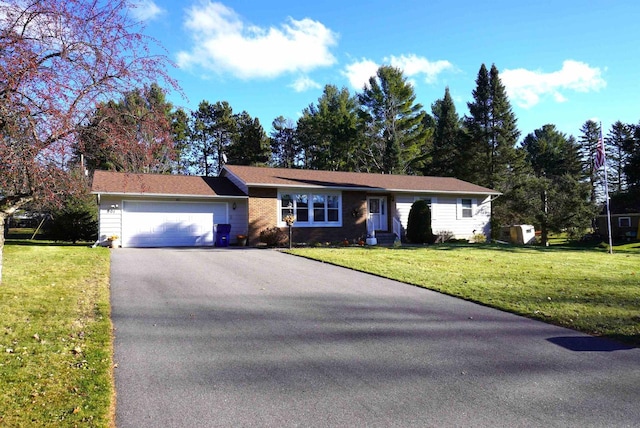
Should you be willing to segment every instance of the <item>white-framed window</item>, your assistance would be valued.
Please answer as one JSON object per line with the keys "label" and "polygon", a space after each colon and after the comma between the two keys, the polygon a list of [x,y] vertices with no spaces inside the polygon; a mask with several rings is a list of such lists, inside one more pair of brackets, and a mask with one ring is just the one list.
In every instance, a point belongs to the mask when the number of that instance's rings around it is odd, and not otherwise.
{"label": "white-framed window", "polygon": [[629,217],[618,217],[618,226],[621,228],[630,228],[631,226],[631,218]]}
{"label": "white-framed window", "polygon": [[285,226],[284,217],[289,214],[293,214],[295,218],[294,226],[301,227],[338,227],[342,226],[342,214],[341,193],[325,192],[291,191],[280,191],[278,194],[279,226]]}
{"label": "white-framed window", "polygon": [[477,206],[477,200],[472,198],[458,198],[457,203],[457,215],[458,219],[472,219],[474,216],[475,207]]}

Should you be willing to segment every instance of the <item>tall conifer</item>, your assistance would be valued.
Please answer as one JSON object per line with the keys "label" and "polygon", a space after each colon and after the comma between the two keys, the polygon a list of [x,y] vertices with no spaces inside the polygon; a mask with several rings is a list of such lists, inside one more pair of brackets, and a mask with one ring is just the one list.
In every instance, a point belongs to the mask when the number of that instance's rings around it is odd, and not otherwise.
{"label": "tall conifer", "polygon": [[[504,193],[510,190],[510,184],[513,180],[514,169],[521,158],[516,153],[515,146],[520,134],[517,128],[517,120],[512,110],[505,88],[500,79],[497,67],[493,64],[489,72],[483,63],[476,79],[477,88],[473,91],[474,101],[467,104],[471,115],[465,118],[467,130],[459,163],[464,167],[459,178],[500,191]],[[492,204],[492,221],[494,234],[497,225],[504,222],[501,206],[507,202],[498,200]]]}
{"label": "tall conifer", "polygon": [[446,87],[444,97],[432,104],[432,112],[435,122],[435,130],[433,138],[433,144],[432,157],[431,161],[425,170],[425,175],[444,176],[456,177],[459,169],[458,164],[458,160],[460,153],[460,146],[461,134],[460,119],[456,111],[455,105],[449,91],[449,87]]}
{"label": "tall conifer", "polygon": [[383,66],[378,69],[376,76],[370,78],[369,83],[359,95],[359,99],[361,106],[361,116],[364,121],[368,140],[371,166],[369,170],[377,171],[389,174],[415,173],[419,168],[422,160],[422,156],[426,151],[424,146],[427,140],[427,131],[423,123],[426,114],[422,109],[422,105],[414,102],[416,97],[413,86],[407,81],[400,69],[389,66]]}

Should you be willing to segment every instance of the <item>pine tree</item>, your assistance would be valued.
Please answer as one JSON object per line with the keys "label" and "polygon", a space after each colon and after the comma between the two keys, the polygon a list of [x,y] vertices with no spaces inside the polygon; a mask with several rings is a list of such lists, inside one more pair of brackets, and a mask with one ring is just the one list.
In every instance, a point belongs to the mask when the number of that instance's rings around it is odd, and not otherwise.
{"label": "pine tree", "polygon": [[426,151],[424,147],[427,140],[427,133],[423,123],[425,113],[422,109],[422,105],[414,102],[416,97],[413,87],[406,79],[400,69],[389,66],[383,66],[378,69],[376,76],[369,79],[369,83],[359,95],[361,117],[364,120],[368,142],[369,165],[368,169],[390,174],[414,173],[420,169],[423,155]]}
{"label": "pine tree", "polygon": [[[459,174],[459,178],[506,193],[510,188],[515,178],[514,172],[519,161],[515,148],[519,135],[517,127],[517,120],[513,112],[504,86],[501,82],[497,67],[493,64],[489,73],[482,63],[476,80],[477,88],[472,92],[474,101],[467,104],[471,115],[465,118],[466,134],[462,141],[461,156],[458,163],[462,168]],[[504,198],[499,198],[491,205],[492,211],[492,230],[495,236],[497,225],[505,222],[505,211],[502,206],[508,202]]]}
{"label": "pine tree", "polygon": [[595,167],[595,158],[598,142],[601,135],[601,129],[599,124],[591,120],[587,120],[580,129],[582,135],[578,138],[579,148],[579,153],[584,173],[588,177],[591,188],[591,194],[590,199],[594,204],[601,193],[600,186],[602,179]]}
{"label": "pine tree", "polygon": [[272,131],[270,134],[271,162],[274,167],[289,168],[300,167],[301,160],[304,156],[300,149],[300,145],[298,140],[295,126],[292,121],[281,116],[272,121]]}
{"label": "pine tree", "polygon": [[304,149],[307,160],[307,167],[312,169],[346,171],[353,171],[357,170],[361,153],[362,138],[359,138],[359,131],[357,111],[357,99],[351,96],[346,88],[339,90],[335,85],[327,85],[317,103],[310,105],[303,110],[302,116],[297,123],[297,133],[300,144]]}
{"label": "pine tree", "polygon": [[584,177],[579,156],[578,147],[573,138],[568,138],[557,130],[554,125],[546,125],[525,137],[522,147],[533,174],[528,183],[532,192],[529,197],[529,204],[524,205],[530,210],[529,214],[541,231],[542,244],[547,246],[549,230],[558,232],[565,230],[581,232],[589,226],[595,212],[595,205],[589,201],[589,185],[583,181]]}
{"label": "pine tree", "polygon": [[459,169],[459,162],[461,138],[461,132],[460,119],[456,111],[455,105],[449,91],[449,87],[446,87],[444,97],[433,103],[432,108],[433,117],[435,121],[435,126],[433,138],[433,149],[431,155],[432,158],[424,172],[427,175],[456,177]]}
{"label": "pine tree", "polygon": [[609,190],[613,193],[620,193],[627,190],[627,179],[624,168],[628,161],[628,154],[626,149],[633,139],[633,127],[618,121],[612,125],[611,129],[605,139],[606,155]]}
{"label": "pine tree", "polygon": [[462,167],[458,178],[480,185],[488,185],[489,180],[486,176],[485,171],[488,167],[488,163],[490,158],[488,155],[490,135],[490,122],[491,101],[490,80],[488,71],[485,64],[481,64],[476,81],[476,87],[472,92],[474,101],[467,104],[470,116],[465,116],[464,121],[466,129],[466,133],[462,142],[462,146],[461,155],[459,161]]}
{"label": "pine tree", "polygon": [[236,127],[235,119],[231,107],[227,101],[211,104],[207,101],[201,101],[198,110],[193,112],[190,127],[191,163],[197,173],[207,176],[218,175],[223,167],[227,149],[231,143]]}
{"label": "pine tree", "polygon": [[626,163],[623,169],[627,178],[629,190],[632,190],[640,195],[640,122],[638,125],[634,126],[633,137],[626,146],[625,150],[627,157]]}
{"label": "pine tree", "polygon": [[513,112],[504,86],[501,82],[497,67],[493,64],[489,73],[483,63],[476,79],[477,88],[473,91],[474,101],[467,104],[471,115],[465,118],[468,134],[464,155],[465,163],[468,167],[464,178],[477,184],[500,190],[503,184],[509,180],[509,168],[515,158],[515,148],[519,135],[517,128],[517,120]]}
{"label": "pine tree", "polygon": [[188,157],[189,145],[189,116],[182,108],[178,108],[171,113],[171,132],[173,139],[176,153],[176,157],[174,169],[176,173],[185,174],[189,172],[189,161]]}
{"label": "pine tree", "polygon": [[84,164],[89,170],[104,169],[131,172],[144,172],[169,173],[174,169],[181,149],[175,145],[176,139],[173,126],[177,112],[172,112],[174,106],[166,100],[164,92],[156,83],[129,91],[118,100],[111,100],[98,104],[88,123],[78,127],[79,137],[75,142],[73,147],[75,164],[80,162],[80,157],[84,156]]}
{"label": "pine tree", "polygon": [[234,119],[237,127],[236,131],[233,135],[231,144],[229,146],[227,155],[230,163],[236,165],[265,165],[268,163],[270,154],[270,141],[258,118],[252,118],[245,110],[242,113],[235,115]]}

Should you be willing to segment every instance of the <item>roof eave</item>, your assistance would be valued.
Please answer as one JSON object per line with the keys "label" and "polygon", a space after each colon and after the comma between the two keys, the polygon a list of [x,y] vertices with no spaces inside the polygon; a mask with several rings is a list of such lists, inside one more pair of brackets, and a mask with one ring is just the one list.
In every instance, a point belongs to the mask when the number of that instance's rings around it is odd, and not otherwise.
{"label": "roof eave", "polygon": [[209,195],[187,194],[177,194],[155,193],[147,193],[125,192],[116,192],[96,191],[92,191],[91,194],[101,195],[116,196],[122,196],[155,197],[178,198],[188,198],[211,199],[217,199],[221,198],[228,199],[248,199],[248,196],[244,195]]}

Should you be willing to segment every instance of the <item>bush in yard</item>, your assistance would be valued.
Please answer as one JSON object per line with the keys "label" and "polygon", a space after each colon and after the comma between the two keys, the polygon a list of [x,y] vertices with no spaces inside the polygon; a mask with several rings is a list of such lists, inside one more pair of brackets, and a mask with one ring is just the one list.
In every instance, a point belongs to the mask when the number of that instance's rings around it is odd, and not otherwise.
{"label": "bush in yard", "polygon": [[440,230],[442,231],[437,231],[435,234],[436,240],[435,242],[443,243],[452,240],[455,236],[452,231],[444,230]]}
{"label": "bush in yard", "polygon": [[273,227],[264,230],[260,232],[259,240],[263,243],[270,247],[281,246],[288,242],[288,235],[278,227]]}
{"label": "bush in yard", "polygon": [[474,233],[472,240],[472,242],[477,243],[485,243],[487,240],[486,236],[482,233]]}
{"label": "bush in yard", "polygon": [[79,241],[93,241],[97,239],[98,232],[97,211],[97,206],[93,199],[90,195],[82,195],[68,197],[61,208],[52,210],[51,215],[52,220],[48,229],[48,234],[51,239],[58,241],[66,241],[75,243]]}
{"label": "bush in yard", "polygon": [[423,200],[415,201],[410,209],[407,226],[407,239],[413,243],[424,243],[431,244],[435,242],[435,237],[433,234],[431,224],[431,214],[429,206],[427,202]]}

